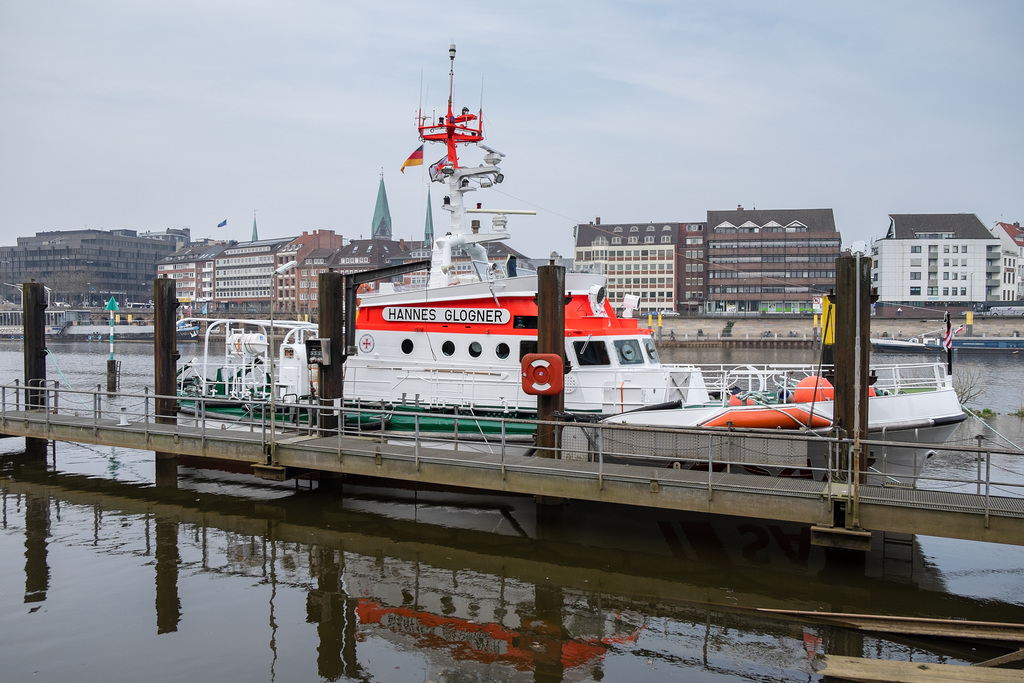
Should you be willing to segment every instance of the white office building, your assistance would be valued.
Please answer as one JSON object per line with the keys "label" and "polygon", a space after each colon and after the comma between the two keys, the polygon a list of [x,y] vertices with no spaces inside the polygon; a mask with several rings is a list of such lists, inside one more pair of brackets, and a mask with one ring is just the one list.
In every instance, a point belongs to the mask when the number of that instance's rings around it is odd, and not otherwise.
{"label": "white office building", "polygon": [[1012,291],[1004,291],[1004,301],[1020,300],[1024,299],[1024,234],[1018,221],[1012,224],[1003,222],[996,222],[993,232],[1001,241],[1003,245],[1003,276],[1004,282]]}
{"label": "white office building", "polygon": [[880,302],[911,306],[978,305],[1001,301],[1008,291],[1016,292],[1016,284],[1004,284],[1003,249],[1000,239],[992,234],[974,214],[891,214],[889,229],[885,237],[872,243],[873,268],[872,273],[873,286],[877,288]]}

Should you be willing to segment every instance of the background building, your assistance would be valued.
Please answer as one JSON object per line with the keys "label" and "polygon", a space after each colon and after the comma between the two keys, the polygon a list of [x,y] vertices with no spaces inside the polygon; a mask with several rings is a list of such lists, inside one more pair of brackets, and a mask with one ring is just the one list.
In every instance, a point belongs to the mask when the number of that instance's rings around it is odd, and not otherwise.
{"label": "background building", "polygon": [[[1011,277],[1016,286],[1013,289],[1012,298],[1006,298],[1002,300],[1024,300],[1024,233],[1021,229],[1019,222],[1011,223],[997,222],[992,232],[995,236],[999,237],[1003,247],[1004,271],[1004,280]],[[1012,268],[1012,277],[1007,271]],[[1007,296],[1011,296],[1009,292],[1004,292]]]}
{"label": "background building", "polygon": [[878,290],[879,302],[910,306],[972,305],[980,307],[989,302],[1000,301],[1004,291],[1015,291],[1017,285],[1003,284],[1002,245],[999,238],[988,231],[975,214],[890,214],[890,228],[885,237],[872,243],[872,283]]}
{"label": "background building", "polygon": [[621,307],[624,297],[631,294],[639,298],[639,311],[643,313],[677,309],[677,248],[679,244],[680,222],[668,222],[603,224],[598,217],[594,223],[576,225],[574,264],[575,270],[603,273],[607,276],[607,297],[617,309]]}
{"label": "background building", "polygon": [[189,242],[189,230],[169,230],[164,233],[139,235],[134,230],[84,230],[41,232],[32,237],[18,237],[17,246],[0,248],[0,282],[16,285],[35,279],[50,288],[51,300],[84,305],[101,305],[113,297],[122,307],[129,302],[149,302],[152,298],[152,280],[157,276],[157,263]]}
{"label": "background building", "polygon": [[835,287],[835,260],[840,256],[841,240],[831,209],[794,209],[748,210],[739,207],[731,211],[708,211],[706,241],[708,283],[706,312],[714,314],[811,313],[814,299]]}

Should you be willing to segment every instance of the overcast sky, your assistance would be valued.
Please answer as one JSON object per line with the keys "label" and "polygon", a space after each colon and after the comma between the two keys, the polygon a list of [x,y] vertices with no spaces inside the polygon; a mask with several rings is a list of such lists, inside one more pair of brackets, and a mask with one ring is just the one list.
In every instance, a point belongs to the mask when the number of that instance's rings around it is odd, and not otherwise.
{"label": "overcast sky", "polygon": [[[511,219],[512,246],[532,257],[572,252],[572,226],[579,222],[704,221],[709,209],[832,208],[845,243],[883,237],[890,213],[974,212],[987,226],[1024,219],[1024,39],[1024,2],[669,1],[355,2],[316,0],[76,0],[4,0],[0,8],[0,245],[39,231],[89,228],[151,230],[190,227],[193,235],[248,240],[255,208],[261,237],[279,237],[330,228],[350,238],[369,237],[380,174],[386,183],[396,237],[422,239],[428,185],[423,167],[398,171],[419,143],[414,125],[417,106],[439,111],[446,104],[449,42],[457,43],[455,108],[483,106],[487,144],[507,154],[500,193],[484,190],[471,197],[491,208],[534,208],[539,215]],[[430,187],[438,231],[446,225],[441,185]],[[463,163],[477,164],[482,155],[474,148],[463,153]],[[444,154],[441,146],[427,145],[428,164]]]}

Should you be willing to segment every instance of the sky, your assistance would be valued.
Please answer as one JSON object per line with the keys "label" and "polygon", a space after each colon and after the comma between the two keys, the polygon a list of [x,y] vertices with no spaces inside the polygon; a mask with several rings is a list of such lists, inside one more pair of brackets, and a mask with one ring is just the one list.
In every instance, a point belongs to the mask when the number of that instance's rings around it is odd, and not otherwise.
{"label": "sky", "polygon": [[[447,225],[442,185],[427,183],[425,166],[398,170],[418,145],[415,113],[443,111],[448,93],[449,43],[457,44],[454,108],[483,109],[486,144],[505,153],[503,185],[468,196],[492,209],[536,209],[537,215],[510,218],[511,246],[531,257],[573,253],[573,225],[600,219],[605,223],[704,221],[710,209],[832,208],[845,244],[884,237],[890,213],[975,213],[985,225],[1024,220],[1024,2],[725,0],[716,2],[582,0],[454,3],[404,2],[359,3],[322,0],[49,0],[3,0],[0,9],[0,245],[40,231],[89,228],[148,230],[189,227],[194,237],[248,240],[255,214],[264,239],[328,228],[348,238],[369,238],[378,186],[383,173],[396,238],[423,239],[427,191],[431,192],[436,233]],[[463,166],[480,163],[483,152],[472,147],[461,152]],[[427,165],[445,154],[439,145],[425,147]]]}

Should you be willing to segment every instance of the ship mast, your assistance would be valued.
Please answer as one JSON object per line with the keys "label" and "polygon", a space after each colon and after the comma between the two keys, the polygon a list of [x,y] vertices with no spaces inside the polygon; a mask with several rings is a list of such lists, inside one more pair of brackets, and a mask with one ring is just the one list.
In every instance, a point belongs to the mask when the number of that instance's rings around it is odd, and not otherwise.
{"label": "ship mast", "polygon": [[445,175],[452,175],[448,169],[454,170],[459,169],[457,145],[461,143],[478,143],[483,141],[482,118],[482,110],[477,114],[472,114],[465,106],[457,117],[453,110],[454,63],[456,51],[454,43],[449,48],[450,65],[449,78],[449,94],[446,114],[435,123],[432,119],[428,122],[420,109],[418,127],[421,140],[428,142],[440,142],[445,144],[447,149],[447,159],[443,166]]}
{"label": "ship mast", "polygon": [[[457,115],[453,109],[455,44],[451,44],[449,50],[450,65],[449,76],[449,94],[446,114],[436,120],[424,116],[421,107],[417,124],[420,139],[425,142],[437,142],[445,145],[448,154],[430,169],[431,181],[447,182],[449,193],[445,196],[442,208],[450,213],[450,229],[445,235],[435,239],[432,248],[432,264],[427,287],[439,287],[469,280],[489,280],[496,277],[488,261],[485,242],[507,239],[506,222],[508,213],[532,214],[532,211],[494,211],[482,209],[479,203],[475,209],[466,209],[464,194],[482,188],[488,188],[503,181],[504,177],[498,166],[503,154],[483,144],[482,106],[478,114],[472,114],[466,106]],[[475,167],[462,167],[459,163],[457,149],[459,144],[475,144],[486,151],[482,164]],[[452,265],[452,252],[461,249],[473,263],[473,273],[460,276]],[[477,219],[468,230],[466,216],[468,212],[493,214],[490,232],[482,233]]]}

